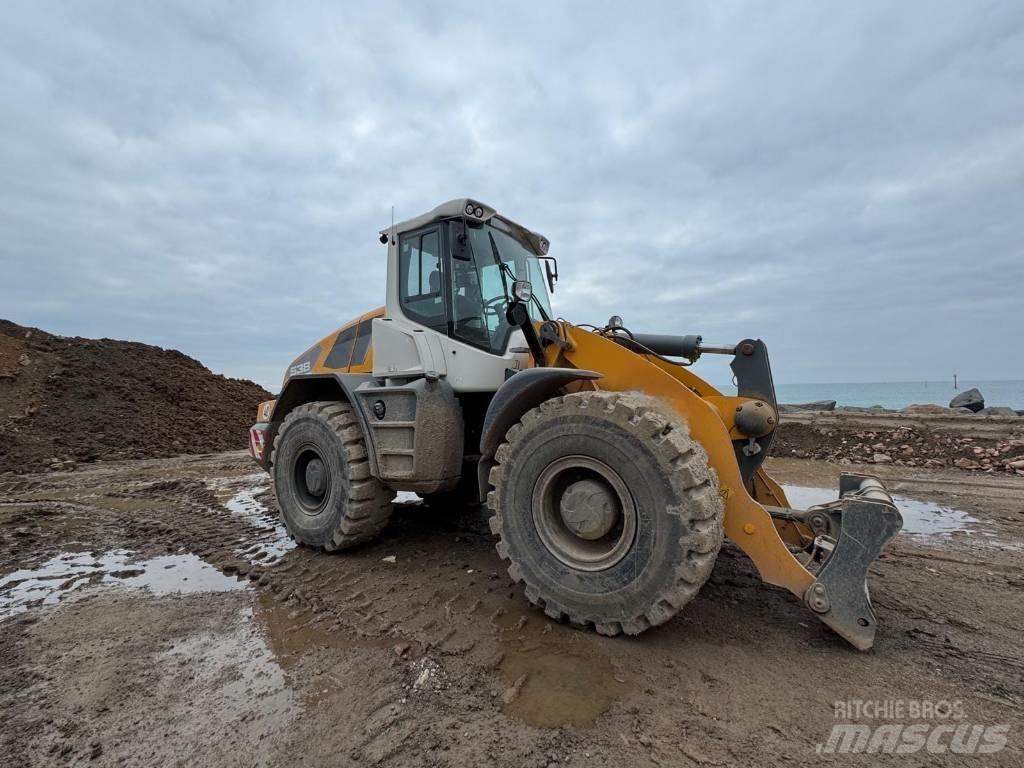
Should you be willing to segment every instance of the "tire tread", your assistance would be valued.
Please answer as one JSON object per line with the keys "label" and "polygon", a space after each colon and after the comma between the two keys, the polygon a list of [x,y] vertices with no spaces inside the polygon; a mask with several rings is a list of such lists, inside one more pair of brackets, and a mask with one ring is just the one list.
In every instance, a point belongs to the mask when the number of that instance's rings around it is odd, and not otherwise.
{"label": "tire tread", "polygon": [[[553,619],[591,627],[602,635],[637,634],[668,621],[695,597],[711,573],[723,536],[724,502],[718,491],[717,475],[710,469],[705,449],[690,436],[685,424],[675,417],[662,412],[656,401],[641,393],[600,391],[570,394],[550,399],[525,414],[509,431],[495,455],[496,463],[489,475],[490,491],[487,495],[487,504],[492,514],[489,522],[491,531],[498,536],[497,549],[499,556],[508,563],[507,573],[513,581],[524,585],[528,599]],[[683,519],[685,530],[678,543],[684,551],[682,562],[675,568],[671,582],[656,595],[649,605],[637,606],[636,616],[624,621],[610,621],[595,617],[572,614],[544,592],[544,585],[528,583],[522,568],[512,561],[508,544],[503,540],[502,493],[516,445],[541,421],[587,410],[597,410],[650,444],[653,450],[672,471],[666,474],[680,503],[667,507],[667,512]]]}
{"label": "tire tread", "polygon": [[[346,507],[329,541],[322,548],[328,551],[348,549],[376,538],[389,522],[395,493],[370,474],[365,442],[361,428],[349,403],[334,401],[315,401],[295,407],[285,418],[275,440],[271,455],[271,466],[275,464],[278,445],[289,424],[302,417],[311,416],[325,422],[336,434],[344,452],[345,482],[348,492]],[[288,529],[288,523],[283,512],[279,512],[282,523]]]}

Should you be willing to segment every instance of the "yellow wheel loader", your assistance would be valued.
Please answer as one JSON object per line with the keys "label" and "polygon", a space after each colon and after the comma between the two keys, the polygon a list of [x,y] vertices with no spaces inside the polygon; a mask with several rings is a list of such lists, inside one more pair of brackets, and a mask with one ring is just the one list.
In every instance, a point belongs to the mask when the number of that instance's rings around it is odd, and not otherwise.
{"label": "yellow wheel loader", "polygon": [[[877,626],[866,583],[868,569],[883,547],[902,528],[902,519],[884,485],[871,476],[842,475],[838,500],[804,510],[791,509],[783,491],[762,468],[779,421],[766,345],[755,338],[724,346],[707,346],[701,337],[633,333],[617,316],[601,326],[573,325],[553,315],[548,300],[559,274],[546,239],[476,200],[460,198],[379,233],[388,253],[385,307],[364,314],[310,347],[290,364],[277,399],[260,404],[249,442],[253,457],[271,476],[284,525],[297,542],[330,551],[352,547],[376,537],[387,524],[396,491],[413,491],[429,502],[487,504],[498,553],[530,601],[552,618],[609,635],[639,633],[672,618],[694,597],[709,576],[725,535],[752,559],[764,581],[790,590],[815,615],[860,650],[872,646]],[[692,372],[691,365],[707,353],[729,355],[738,392],[725,395]]]}

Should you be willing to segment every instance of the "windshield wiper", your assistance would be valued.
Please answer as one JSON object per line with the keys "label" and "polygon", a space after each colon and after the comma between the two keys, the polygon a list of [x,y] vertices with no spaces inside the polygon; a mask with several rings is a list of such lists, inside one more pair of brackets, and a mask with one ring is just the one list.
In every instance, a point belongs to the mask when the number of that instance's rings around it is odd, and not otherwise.
{"label": "windshield wiper", "polygon": [[[507,304],[511,302],[512,298],[509,294],[507,278],[511,278],[514,283],[517,279],[515,274],[501,256],[495,239],[492,232],[488,232],[489,240],[493,256],[499,267],[499,271],[502,281],[504,294]],[[531,294],[531,301],[537,308],[543,320],[547,321],[551,319],[535,294]]]}
{"label": "windshield wiper", "polygon": [[[507,303],[511,302],[511,298],[506,277],[506,270],[510,271],[507,265],[502,259],[495,239],[492,232],[488,232],[488,236],[493,256],[499,267],[499,274],[502,280],[503,290]],[[514,274],[512,274],[513,282],[515,279]]]}

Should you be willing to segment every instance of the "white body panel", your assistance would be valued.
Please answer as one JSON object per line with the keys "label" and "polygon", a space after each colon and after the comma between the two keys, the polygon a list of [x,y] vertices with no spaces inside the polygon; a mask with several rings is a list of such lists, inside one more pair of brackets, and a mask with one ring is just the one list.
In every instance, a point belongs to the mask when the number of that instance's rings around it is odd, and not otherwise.
{"label": "white body panel", "polygon": [[506,369],[517,370],[528,367],[529,352],[508,352],[514,349],[527,349],[525,338],[521,330],[516,329],[511,335],[504,355],[498,356],[449,337],[435,334],[446,352],[447,368],[447,380],[456,392],[494,392],[506,381]]}
{"label": "white body panel", "polygon": [[494,392],[506,379],[506,369],[518,370],[528,366],[530,357],[523,332],[517,329],[510,336],[505,355],[495,355],[425,327],[406,318],[399,303],[398,290],[398,247],[389,241],[387,271],[388,275],[384,318],[374,319],[372,324],[373,376],[381,378],[406,379],[422,376],[445,378],[456,392]]}

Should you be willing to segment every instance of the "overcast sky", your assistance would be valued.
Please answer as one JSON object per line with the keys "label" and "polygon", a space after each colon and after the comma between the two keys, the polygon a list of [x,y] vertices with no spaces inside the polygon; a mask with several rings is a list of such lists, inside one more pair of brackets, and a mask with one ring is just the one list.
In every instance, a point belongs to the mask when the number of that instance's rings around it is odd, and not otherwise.
{"label": "overcast sky", "polygon": [[62,334],[127,338],[180,349],[219,372],[250,377],[274,389],[286,364],[312,342],[352,316],[384,303],[385,250],[376,239],[395,205],[399,219],[411,217],[453,197],[474,196],[550,238],[562,272],[554,310],[572,321],[598,323],[617,312],[634,331],[703,334],[708,341],[767,340],[777,382],[851,381],[1024,378],[1024,3],[877,3],[507,3],[218,3],[10,2],[0,27],[0,316]]}

